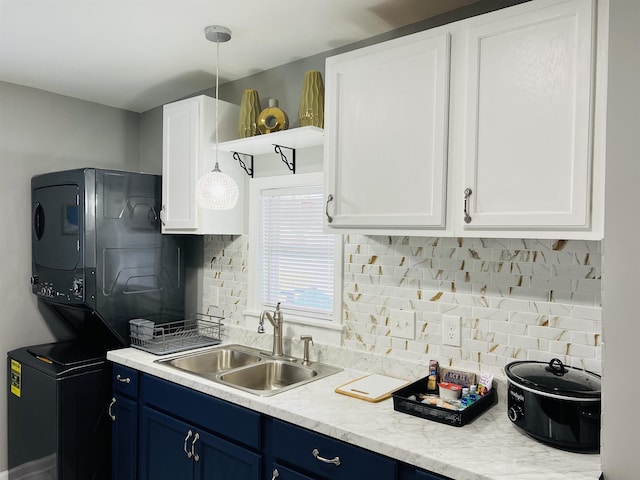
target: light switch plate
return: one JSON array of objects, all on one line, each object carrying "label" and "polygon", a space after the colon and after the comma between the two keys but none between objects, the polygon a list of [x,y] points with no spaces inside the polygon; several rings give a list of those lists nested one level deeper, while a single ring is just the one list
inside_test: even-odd
[{"label": "light switch plate", "polygon": [[443,315],[442,337],[442,341],[443,345],[456,346],[461,346],[461,317],[457,316],[449,315]]},{"label": "light switch plate", "polygon": [[397,338],[415,339],[415,312],[406,310],[391,310],[390,315],[390,335]]}]

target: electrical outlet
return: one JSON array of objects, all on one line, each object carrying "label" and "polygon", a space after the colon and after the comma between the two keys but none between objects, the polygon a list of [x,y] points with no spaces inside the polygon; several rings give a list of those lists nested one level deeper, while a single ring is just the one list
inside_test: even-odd
[{"label": "electrical outlet", "polygon": [[392,310],[390,313],[390,335],[397,338],[415,339],[415,311],[399,310]]},{"label": "electrical outlet", "polygon": [[457,316],[447,315],[443,315],[442,336],[442,341],[443,345],[457,346],[461,346],[461,317]]}]

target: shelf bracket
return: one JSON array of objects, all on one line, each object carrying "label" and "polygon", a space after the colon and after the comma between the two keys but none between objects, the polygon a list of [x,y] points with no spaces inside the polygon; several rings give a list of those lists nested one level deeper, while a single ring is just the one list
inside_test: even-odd
[{"label": "shelf bracket", "polygon": [[[238,152],[233,151],[232,154],[233,158],[238,161],[240,165],[249,176],[253,179],[254,167],[254,155],[245,154]],[[249,159],[250,163],[249,168],[242,158],[243,156]]]},{"label": "shelf bracket", "polygon": [[[275,153],[280,155],[282,161],[286,164],[290,171],[294,174],[297,172],[295,171],[296,165],[296,151],[294,148],[273,144],[275,148]],[[291,151],[291,155],[292,159],[290,163],[286,156],[282,150],[283,148]]]}]

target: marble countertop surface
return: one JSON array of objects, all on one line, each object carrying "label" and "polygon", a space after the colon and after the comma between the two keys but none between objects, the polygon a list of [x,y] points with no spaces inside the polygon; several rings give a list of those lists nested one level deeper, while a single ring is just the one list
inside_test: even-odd
[{"label": "marble countertop surface", "polygon": [[156,363],[161,357],[132,348],[109,351],[107,358],[112,361],[303,427],[457,480],[597,480],[601,474],[600,455],[571,453],[550,447],[532,439],[515,428],[508,419],[506,413],[505,394],[498,389],[499,402],[472,422],[462,427],[449,426],[395,411],[392,398],[374,404],[334,392],[336,387],[367,374],[380,372],[356,370],[348,368],[336,374],[269,397],[261,397]]}]

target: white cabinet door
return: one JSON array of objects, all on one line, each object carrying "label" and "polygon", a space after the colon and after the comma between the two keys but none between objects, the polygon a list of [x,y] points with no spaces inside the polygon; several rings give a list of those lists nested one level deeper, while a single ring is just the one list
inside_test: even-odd
[{"label": "white cabinet door", "polygon": [[365,231],[378,228],[415,229],[442,228],[445,222],[447,120],[448,114],[449,34],[440,29],[437,34],[432,31],[423,32],[329,58],[326,63],[325,161],[327,208],[326,225],[334,229],[346,228]]},{"label": "white cabinet door", "polygon": [[196,101],[183,101],[163,106],[163,168],[162,215],[163,229],[188,230],[197,230],[199,221],[198,207],[194,190],[198,178],[200,158],[200,136],[199,125],[201,117],[202,102]]},{"label": "white cabinet door", "polygon": [[[199,96],[165,105],[163,112],[163,172],[162,211],[163,233],[221,234],[241,234],[244,230],[244,207],[248,177],[228,152],[218,151],[218,159],[221,170],[235,180],[240,191],[238,204],[230,210],[206,210],[199,207],[196,196],[196,185],[199,178],[207,172],[213,169],[215,164],[215,99],[205,96]],[[238,106],[220,100],[219,105],[219,141],[233,139],[237,124]]]},{"label": "white cabinet door", "polygon": [[474,26],[466,31],[466,98],[452,107],[451,116],[463,114],[465,128],[464,183],[454,195],[462,199],[466,188],[471,191],[465,204],[467,217],[464,221],[464,211],[455,212],[456,223],[464,225],[464,230],[484,229],[515,230],[585,230],[590,224],[591,178],[592,153],[591,148],[594,16],[592,0],[577,0],[565,2]]}]

